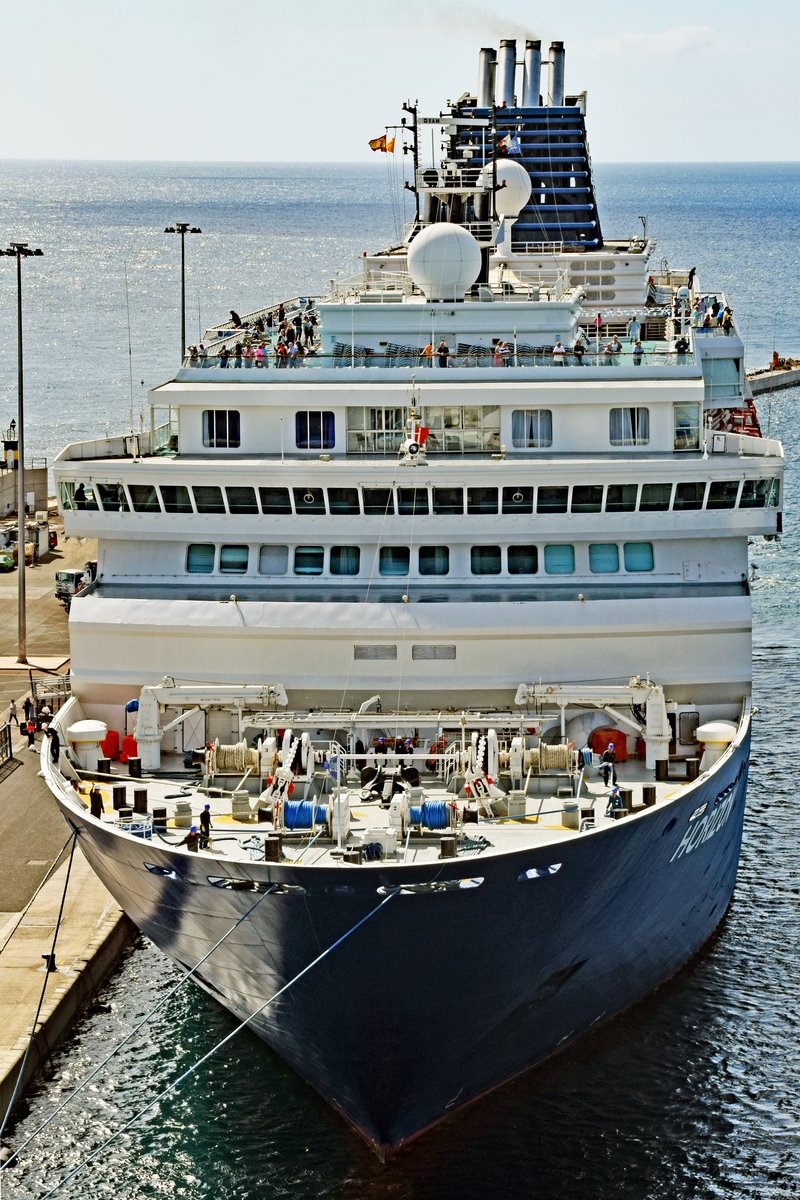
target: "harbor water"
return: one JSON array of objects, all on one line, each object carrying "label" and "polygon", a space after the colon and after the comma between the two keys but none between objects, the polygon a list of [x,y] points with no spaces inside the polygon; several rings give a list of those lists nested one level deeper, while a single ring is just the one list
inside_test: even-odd
[{"label": "harbor water", "polygon": [[[754,744],[741,867],[732,906],[712,943],[671,984],[563,1054],[443,1123],[384,1167],[320,1099],[254,1037],[245,1031],[166,1099],[152,1107],[57,1195],[94,1197],[277,1200],[433,1200],[442,1197],[568,1197],[572,1200],[778,1200],[800,1196],[800,959],[797,930],[800,901],[800,839],[797,832],[798,697],[800,693],[800,562],[797,526],[800,387],[758,399],[761,428],[782,439],[788,456],[783,540],[754,543]],[[187,239],[187,340],[207,324],[288,296],[322,293],[335,272],[354,273],[361,251],[396,240],[404,214],[390,194],[384,163],[354,166],[263,164],[101,164],[0,162],[0,215],[5,238],[26,239],[45,256],[23,262],[27,457],[49,460],[68,442],[118,431],[143,411],[144,391],[174,371],[179,348],[180,244],[164,227],[186,219],[204,231]],[[653,265],[696,266],[699,285],[726,291],[747,346],[749,367],[765,366],[773,351],[799,358],[800,164],[595,166],[602,230],[608,237],[641,233],[639,214],[648,214],[648,234],[659,239]],[[232,1017],[199,990],[188,985],[167,1001],[141,1032],[26,1151],[22,1164],[2,1177],[2,1200],[30,1200],[43,1195],[145,1107],[234,1027]],[[10,1143],[18,1145],[175,984],[177,969],[144,943],[130,953],[61,1050],[11,1132]],[[16,288],[12,261],[0,273],[0,427],[16,414]],[[365,961],[362,1022],[377,1046],[383,997]],[[455,1022],[481,1022],[467,996]],[[409,1055],[414,1053],[413,1028],[421,1013],[409,1014]]]}]

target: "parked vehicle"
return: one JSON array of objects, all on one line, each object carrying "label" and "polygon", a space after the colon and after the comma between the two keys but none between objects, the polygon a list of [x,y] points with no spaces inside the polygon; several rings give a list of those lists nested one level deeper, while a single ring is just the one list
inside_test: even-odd
[{"label": "parked vehicle", "polygon": [[94,580],[97,570],[97,560],[90,560],[80,569],[65,569],[55,572],[55,597],[64,604],[65,610],[69,612],[72,599],[77,593]]}]

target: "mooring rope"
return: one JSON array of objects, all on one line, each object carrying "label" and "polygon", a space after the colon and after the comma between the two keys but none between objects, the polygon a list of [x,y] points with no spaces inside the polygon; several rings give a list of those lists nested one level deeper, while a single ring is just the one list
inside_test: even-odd
[{"label": "mooring rope", "polygon": [[372,917],[398,893],[392,891],[374,908],[274,994],[242,1021],[194,1064],[184,1072],[169,1086],[137,1113],[123,1126],[108,1138],[52,1188],[39,1199],[48,1200],[110,1145],[133,1126],[149,1111],[155,1107],[176,1089],[277,999],[286,992]]}]

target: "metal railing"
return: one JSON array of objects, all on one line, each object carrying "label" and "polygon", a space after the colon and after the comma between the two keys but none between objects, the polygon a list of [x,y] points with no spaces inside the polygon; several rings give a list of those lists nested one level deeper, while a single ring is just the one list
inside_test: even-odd
[{"label": "metal railing", "polygon": [[302,354],[282,354],[272,345],[264,346],[260,357],[248,357],[244,353],[208,354],[203,358],[187,355],[182,362],[185,369],[206,370],[244,370],[341,369],[358,367],[381,368],[404,368],[440,370],[445,366],[449,368],[478,368],[493,369],[506,367],[571,368],[645,368],[694,365],[692,352],[682,354],[664,347],[642,349],[641,354],[626,346],[617,352],[585,350],[579,357],[571,348],[555,355],[552,348],[514,348],[513,342],[507,342],[507,349],[471,347],[466,353],[449,351],[446,364],[440,364],[436,352],[430,358],[422,348],[415,350],[404,348],[393,354],[360,346],[344,346],[335,353],[323,353],[307,347]]}]

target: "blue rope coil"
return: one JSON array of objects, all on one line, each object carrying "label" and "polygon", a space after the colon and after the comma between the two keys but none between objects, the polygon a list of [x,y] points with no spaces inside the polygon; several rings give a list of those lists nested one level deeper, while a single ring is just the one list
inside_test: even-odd
[{"label": "blue rope coil", "polygon": [[303,829],[310,829],[316,824],[323,824],[327,822],[327,808],[323,806],[317,806],[311,801],[286,801],[283,808],[284,825],[288,830]]},{"label": "blue rope coil", "polygon": [[410,806],[410,822],[432,830],[440,830],[448,827],[447,801],[426,801],[420,806]]}]

